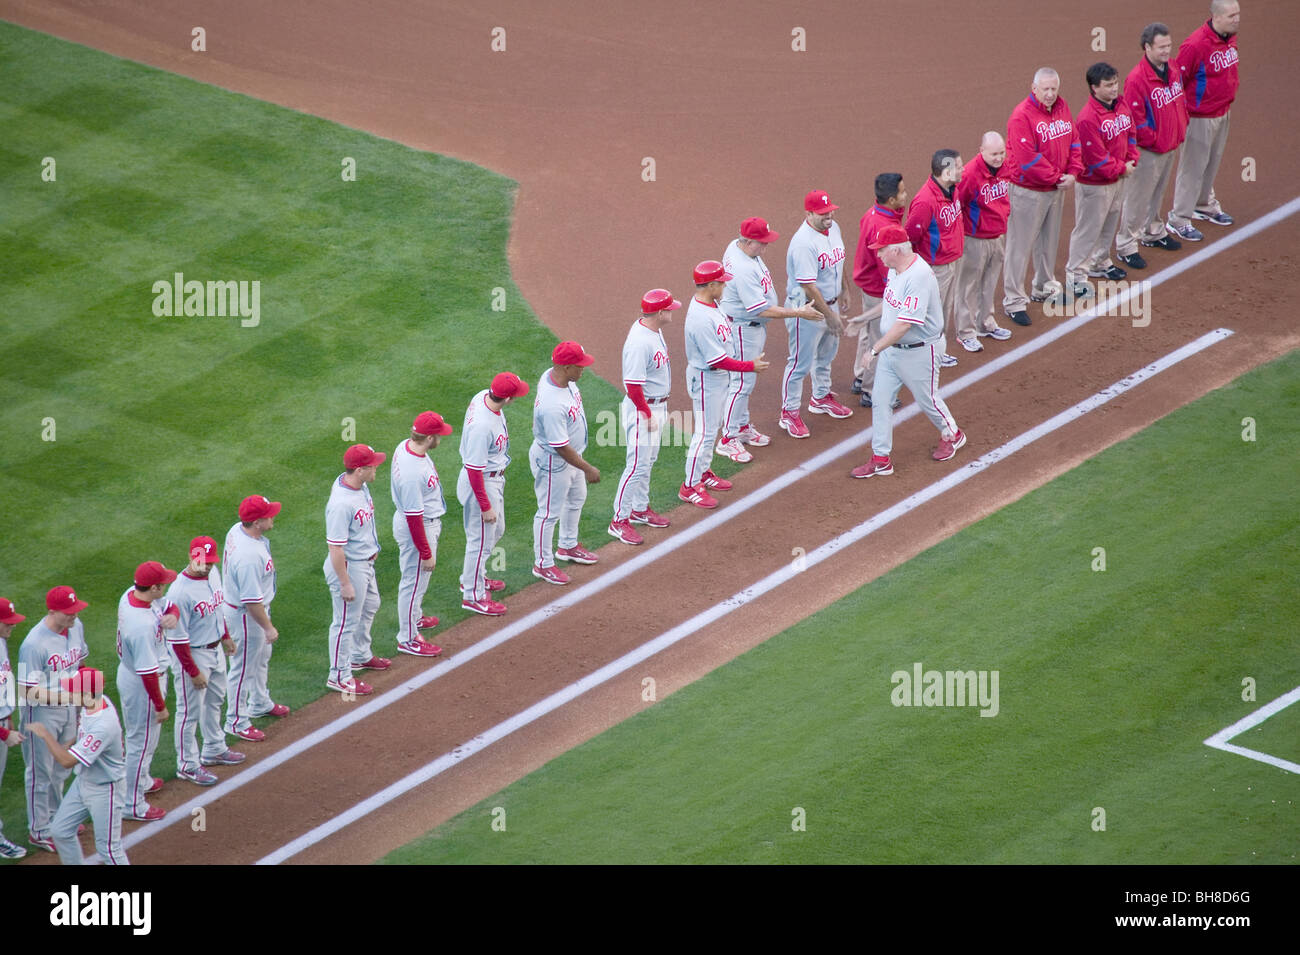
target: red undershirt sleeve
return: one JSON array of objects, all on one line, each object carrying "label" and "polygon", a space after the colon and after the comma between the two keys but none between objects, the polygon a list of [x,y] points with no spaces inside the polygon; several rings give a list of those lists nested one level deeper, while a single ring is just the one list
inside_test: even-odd
[{"label": "red undershirt sleeve", "polygon": [[639,412],[648,418],[652,416],[652,412],[645,398],[643,385],[639,383],[629,383],[625,382],[625,386],[627,395]]},{"label": "red undershirt sleeve", "polygon": [[191,677],[198,675],[199,670],[192,657],[190,646],[188,643],[172,644],[173,650],[185,673]]},{"label": "red undershirt sleeve", "polygon": [[466,470],[468,480],[481,510],[485,512],[491,508],[491,503],[486,491],[485,483],[482,469],[468,468]]},{"label": "red undershirt sleeve", "polygon": [[423,525],[423,515],[417,515],[405,514],[405,518],[418,554],[422,560],[427,560],[432,556]]},{"label": "red undershirt sleeve", "polygon": [[144,685],[155,710],[160,712],[166,708],[165,701],[161,692],[159,680],[159,675],[155,673],[140,675]]},{"label": "red undershirt sleeve", "polygon": [[738,372],[754,372],[754,364],[752,360],[740,361],[729,356],[726,356],[710,364],[710,367],[717,370],[722,370]]}]

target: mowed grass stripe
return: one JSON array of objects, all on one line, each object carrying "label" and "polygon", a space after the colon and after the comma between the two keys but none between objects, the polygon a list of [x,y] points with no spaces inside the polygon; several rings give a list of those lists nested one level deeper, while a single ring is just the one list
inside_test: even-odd
[{"label": "mowed grass stripe", "polygon": [[[514,370],[534,384],[548,363],[557,336],[540,325],[512,281],[506,254],[515,185],[499,175],[1,23],[0,54],[8,69],[0,98],[0,190],[6,209],[0,228],[7,264],[0,276],[6,371],[0,378],[0,488],[7,524],[0,556],[0,590],[34,621],[49,587],[70,582],[91,605],[83,614],[94,665],[115,672],[115,605],[136,564],[149,558],[177,566],[195,534],[225,535],[241,497],[259,491],[285,502],[271,540],[280,579],[273,615],[281,632],[270,677],[274,697],[296,708],[324,694],[330,603],[323,577],[325,500],[346,446],[359,440],[391,453],[417,412],[433,407],[458,430],[434,455],[450,502],[426,609],[450,625],[463,618],[457,582],[464,546],[455,487],[460,427],[468,400],[500,370]],[[505,560],[493,566],[512,591],[532,582],[531,519],[535,506],[527,460],[532,408],[528,399],[507,409],[514,458],[507,486]],[[178,273],[197,281],[260,281],[260,325],[243,328],[240,317],[155,317],[153,283]],[[384,605],[374,629],[376,652],[395,652],[397,567],[386,466],[373,487],[383,552],[377,565]],[[598,412],[615,410],[622,391],[599,376],[619,381],[621,341],[636,314],[633,302],[608,341],[584,343],[599,361],[581,383],[594,434]],[[621,448],[593,445],[588,454],[607,479],[592,489],[581,529],[586,543],[600,544],[624,456]],[[662,454],[652,492],[655,503],[672,501],[685,449],[673,446]],[[22,826],[22,795],[11,765],[0,801],[11,836]],[[169,724],[153,772],[169,779],[174,765]],[[356,182],[342,180],[342,158],[356,159]],[[56,181],[41,181],[42,159],[55,159]],[[14,662],[28,623],[9,642]],[[497,288],[503,291],[504,311],[492,310]],[[52,418],[55,440],[42,440]]]},{"label": "mowed grass stripe", "polygon": [[[623,723],[388,857],[390,862],[757,862],[1159,863],[1294,862],[1295,777],[1203,746],[1201,740],[1261,704],[1241,700],[1242,677],[1256,677],[1264,700],[1300,682],[1287,628],[1300,614],[1300,520],[1294,509],[1294,449],[1300,430],[1300,355],[1292,354],[1192,404]],[[917,663],[936,670],[998,670],[1000,713],[984,719],[976,708],[894,707],[891,674]],[[1257,441],[1242,441],[1242,418],[1256,419]],[[506,831],[492,829],[495,807],[505,809]],[[792,831],[795,810],[806,813],[807,831]],[[1106,570],[1092,570],[1098,548],[1105,548]],[[1093,829],[1096,808],[1105,811],[1105,831]]]}]

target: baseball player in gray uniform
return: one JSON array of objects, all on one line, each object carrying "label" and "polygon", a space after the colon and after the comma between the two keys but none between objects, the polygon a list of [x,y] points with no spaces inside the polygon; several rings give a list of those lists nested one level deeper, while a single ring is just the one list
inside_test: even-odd
[{"label": "baseball player in gray uniform", "polygon": [[422,657],[435,657],[443,651],[440,647],[423,639],[419,631],[438,626],[438,617],[424,615],[423,603],[436,563],[436,550],[441,531],[441,519],[446,511],[445,499],[437,470],[429,454],[454,428],[434,411],[424,411],[414,418],[409,438],[398,445],[391,458],[390,491],[394,503],[393,534],[398,544],[401,575],[397,612],[399,624],[397,643],[399,652]]},{"label": "baseball player in gray uniform", "polygon": [[486,561],[504,533],[504,472],[510,462],[508,429],[503,411],[514,399],[528,395],[529,386],[513,373],[503,372],[494,377],[489,388],[479,392],[471,400],[467,409],[460,444],[460,454],[463,465],[458,477],[457,496],[463,508],[463,523],[466,539],[466,551],[460,583],[463,599],[461,608],[484,615],[499,616],[506,612],[505,605],[490,598],[489,593],[504,589],[504,581],[486,577]]},{"label": "baseball player in gray uniform", "polygon": [[118,605],[117,650],[120,659],[117,680],[126,736],[126,818],[144,821],[155,821],[164,818],[165,810],[149,805],[145,796],[162,789],[162,780],[151,775],[151,764],[162,733],[161,725],[170,715],[165,703],[169,662],[163,630],[176,627],[177,613],[163,601],[168,587],[178,575],[154,560],[138,565],[134,577],[134,586],[123,593]]},{"label": "baseball player in gray uniform", "polygon": [[871,247],[877,250],[881,261],[890,269],[884,296],[881,337],[872,350],[878,358],[873,388],[873,455],[869,462],[852,470],[853,478],[892,475],[892,401],[902,385],[908,388],[922,410],[940,432],[941,439],[932,457],[937,461],[950,460],[967,441],[938,392],[941,363],[945,348],[945,320],[938,285],[930,266],[913,251],[906,230],[893,225],[881,230]]},{"label": "baseball player in gray uniform", "polygon": [[270,606],[276,594],[276,571],[266,533],[272,529],[282,504],[260,495],[252,495],[242,500],[237,511],[241,520],[229,529],[224,542],[224,614],[226,631],[233,643],[227,681],[227,712],[224,732],[249,741],[265,740],[265,732],[251,725],[252,718],[264,716],[285,717],[291,712],[288,706],[274,702],[269,695],[269,663],[278,633],[269,616]]},{"label": "baseball player in gray uniform", "polygon": [[791,238],[786,261],[788,279],[785,304],[788,308],[797,308],[809,303],[819,312],[819,319],[787,318],[788,356],[782,384],[782,410],[780,427],[795,438],[806,438],[810,433],[800,414],[805,379],[812,375],[812,389],[807,411],[842,419],[851,416],[853,411],[839,402],[831,389],[831,367],[844,326],[840,313],[848,314],[849,300],[848,271],[843,267],[846,255],[840,227],[833,219],[837,208],[824,190],[814,190],[805,197],[805,221]]},{"label": "baseball player in gray uniform", "polygon": [[31,629],[19,647],[19,686],[23,694],[22,723],[25,735],[21,745],[25,764],[25,789],[30,844],[51,852],[56,850],[48,829],[60,802],[69,770],[56,762],[46,747],[38,745],[30,731],[35,723],[43,725],[61,745],[70,745],[76,737],[75,711],[64,703],[59,679],[77,671],[87,657],[84,627],[76,615],[89,604],[78,598],[71,587],[59,586],[50,590],[46,596],[47,615]]},{"label": "baseball player in gray uniform", "polygon": [[76,776],[51,823],[52,838],[63,865],[82,865],[85,861],[77,836],[81,823],[88,818],[92,823],[97,850],[102,861],[109,865],[129,865],[121,843],[121,829],[125,806],[126,759],[123,744],[123,731],[117,712],[103,692],[104,674],[92,668],[87,668],[61,679],[62,689],[73,696],[75,703],[67,708],[75,713],[75,705],[82,707],[73,745],[65,746],[42,724],[32,725],[33,734],[41,738],[52,758],[64,769],[76,768]]},{"label": "baseball player in gray uniform", "polygon": [[[533,542],[535,555],[534,576],[556,585],[569,584],[570,577],[553,564],[556,558],[574,563],[595,564],[599,558],[577,541],[582,508],[587,496],[587,484],[599,483],[600,471],[583,458],[588,439],[587,421],[577,381],[594,360],[578,342],[562,342],[553,349],[552,367],[542,375],[535,395],[533,425],[534,438],[529,457],[538,505],[534,520]],[[560,547],[553,551],[555,526],[559,523]]]},{"label": "baseball player in gray uniform", "polygon": [[630,525],[634,523],[660,528],[670,526],[668,520],[649,507],[649,488],[651,472],[660,452],[671,380],[670,360],[662,330],[671,320],[671,313],[682,306],[668,290],[652,288],[642,297],[640,319],[632,325],[622,351],[622,372],[626,395],[619,407],[626,452],[626,464],[614,500],[614,517],[608,529],[610,535],[627,544],[638,545],[645,539]]},{"label": "baseball player in gray uniform", "polygon": [[744,362],[735,359],[733,349],[738,330],[720,309],[719,302],[733,276],[717,260],[707,260],[697,264],[692,275],[697,289],[688,309],[685,324],[688,393],[692,398],[694,430],[685,463],[685,479],[679,491],[679,499],[706,509],[718,506],[711,490],[731,490],[732,483],[713,474],[711,467],[715,436],[721,424],[724,408],[729,392],[729,375],[742,372],[750,375],[769,367],[761,352]]},{"label": "baseball player in gray uniform", "polygon": [[325,511],[328,551],[323,570],[332,596],[333,614],[329,638],[330,665],[327,688],[351,696],[369,695],[373,690],[369,685],[354,678],[353,671],[357,669],[387,670],[392,665],[389,659],[372,656],[371,627],[381,603],[375,576],[375,561],[380,550],[373,501],[367,486],[375,480],[378,466],[388,457],[367,445],[358,444],[350,447],[344,454],[345,472],[335,479]]},{"label": "baseball player in gray uniform", "polygon": [[[244,761],[245,755],[228,748],[222,727],[221,708],[227,693],[227,653],[235,650],[224,620],[224,590],[218,564],[221,555],[214,538],[202,536],[190,541],[190,563],[173,581],[166,595],[167,605],[177,614],[178,624],[167,635],[171,667],[174,675],[177,710],[174,725],[178,777],[206,787],[215,784],[219,778],[205,767],[217,765],[234,765]],[[202,751],[198,746],[196,732],[201,728],[203,739]]]},{"label": "baseball player in gray uniform", "polygon": [[[16,699],[16,688],[8,651],[8,639],[17,623],[23,622],[27,617],[17,613],[11,601],[0,597],[0,789],[2,787],[8,749],[21,744],[25,736],[13,727],[12,716]],[[26,850],[5,838],[3,834],[3,823],[0,819],[0,859],[18,860],[26,856]]]},{"label": "baseball player in gray uniform", "polygon": [[[779,306],[773,280],[760,255],[765,246],[780,236],[761,218],[754,217],[745,220],[740,226],[740,236],[729,244],[722,259],[723,268],[734,278],[728,282],[718,303],[721,310],[736,327],[737,334],[732,357],[743,362],[763,353],[766,340],[766,323],[773,319],[801,318],[816,321],[823,317],[811,304],[793,308]],[[761,447],[770,444],[770,439],[751,425],[748,403],[756,381],[754,373],[732,372],[723,411],[722,435],[716,450],[741,464],[753,458],[743,445]]]}]

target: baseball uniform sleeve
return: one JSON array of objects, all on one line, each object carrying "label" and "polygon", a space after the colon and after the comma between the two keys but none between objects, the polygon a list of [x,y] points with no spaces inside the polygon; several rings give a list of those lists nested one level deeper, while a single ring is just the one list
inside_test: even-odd
[{"label": "baseball uniform sleeve", "polygon": [[423,515],[423,497],[422,488],[416,483],[420,472],[408,464],[402,471],[402,476],[393,485],[393,495],[401,512],[407,515]]},{"label": "baseball uniform sleeve", "polygon": [[755,260],[751,260],[754,267],[743,268],[733,280],[736,284],[736,291],[743,307],[747,313],[752,314],[760,313],[768,308],[770,304],[762,285],[762,269]]},{"label": "baseball uniform sleeve", "polygon": [[40,659],[40,655],[35,640],[27,640],[20,646],[19,657],[19,685],[26,687],[38,687],[42,685],[41,678],[44,672],[44,661]]},{"label": "baseball uniform sleeve", "polygon": [[331,500],[327,507],[326,518],[327,543],[338,546],[344,546],[348,541],[352,515],[350,510],[345,503],[341,503]]},{"label": "baseball uniform sleeve", "polygon": [[810,243],[798,240],[802,237],[797,236],[792,240],[789,255],[788,269],[796,283],[801,285],[815,283],[818,276],[818,265],[815,250]]},{"label": "baseball uniform sleeve", "polygon": [[625,384],[637,384],[644,385],[646,380],[646,372],[652,360],[652,355],[648,349],[648,343],[638,338],[629,338],[624,347],[622,357],[622,373]]},{"label": "baseball uniform sleeve", "polygon": [[69,748],[69,752],[82,765],[88,767],[98,758],[103,750],[106,740],[94,730],[87,732],[79,732],[77,739]]},{"label": "baseball uniform sleeve", "polygon": [[548,403],[547,407],[543,409],[538,419],[541,433],[537,435],[538,439],[544,442],[552,448],[559,448],[569,444],[568,422],[563,407],[553,403]]}]

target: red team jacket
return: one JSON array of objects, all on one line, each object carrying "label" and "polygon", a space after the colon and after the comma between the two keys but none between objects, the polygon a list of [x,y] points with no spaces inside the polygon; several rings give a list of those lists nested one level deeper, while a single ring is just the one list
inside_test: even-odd
[{"label": "red team jacket", "polygon": [[1036,191],[1053,191],[1064,174],[1077,176],[1082,170],[1079,142],[1067,103],[1063,97],[1058,97],[1051,110],[1046,110],[1032,94],[1013,110],[1008,121],[1008,161],[1017,172],[1014,184]]},{"label": "red team jacket", "polygon": [[1124,83],[1124,99],[1130,108],[1136,124],[1137,146],[1158,154],[1168,153],[1184,142],[1188,116],[1179,66],[1171,60],[1164,83],[1147,57],[1143,55]]},{"label": "red team jacket", "polygon": [[996,238],[1006,233],[1010,205],[1008,185],[1014,178],[1014,168],[1008,158],[997,170],[992,170],[978,153],[963,169],[962,178],[957,188],[956,197],[960,204],[965,235],[983,239]]},{"label": "red team jacket", "polygon": [[1225,42],[1207,21],[1184,41],[1177,56],[1177,65],[1184,88],[1187,113],[1191,116],[1199,118],[1214,118],[1224,115],[1232,105],[1239,85],[1237,39],[1235,34]]},{"label": "red team jacket", "polygon": [[1079,182],[1091,185],[1110,185],[1117,181],[1125,169],[1126,162],[1139,160],[1134,120],[1122,96],[1109,108],[1090,95],[1087,105],[1081,109],[1076,121],[1081,147],[1083,171],[1077,178]]},{"label": "red team jacket", "polygon": [[931,266],[939,266],[958,260],[962,255],[964,238],[961,209],[955,190],[951,198],[947,197],[932,175],[917,192],[911,202],[905,227],[915,251]]},{"label": "red team jacket", "polygon": [[902,226],[902,210],[893,210],[875,203],[861,219],[859,241],[855,257],[854,282],[867,295],[882,299],[889,269],[880,262],[876,252],[867,247],[874,241],[878,231],[888,225]]}]

